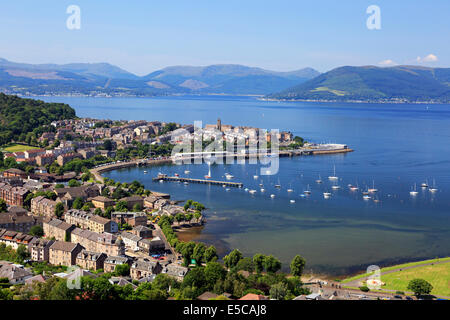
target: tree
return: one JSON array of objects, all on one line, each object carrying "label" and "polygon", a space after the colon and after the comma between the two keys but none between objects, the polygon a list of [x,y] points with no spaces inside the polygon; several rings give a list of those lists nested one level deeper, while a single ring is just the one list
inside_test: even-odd
[{"label": "tree", "polygon": [[43,228],[39,225],[36,225],[30,228],[30,234],[34,236],[40,237],[44,236],[44,232]]},{"label": "tree", "polygon": [[277,259],[271,255],[267,256],[264,259],[263,265],[267,272],[271,273],[275,273],[279,270],[281,269],[281,262]]},{"label": "tree", "polygon": [[121,212],[127,212],[128,210],[128,206],[126,201],[122,200],[116,203],[116,211]]},{"label": "tree", "polygon": [[21,262],[22,262],[30,257],[30,253],[29,253],[27,248],[25,245],[21,244],[20,244],[17,249],[16,252],[18,261]]},{"label": "tree", "polygon": [[133,207],[133,212],[141,212],[142,210],[143,209],[141,204],[140,203],[136,203]]},{"label": "tree", "polygon": [[242,258],[243,257],[241,252],[237,249],[235,249],[223,258],[224,262],[226,267],[230,269],[236,266],[238,263]]},{"label": "tree", "polygon": [[407,289],[413,291],[415,295],[419,296],[422,295],[426,294],[430,294],[433,288],[433,286],[425,280],[423,279],[414,279],[409,282]]},{"label": "tree", "polygon": [[55,207],[55,215],[59,218],[61,218],[64,213],[64,206],[62,202],[58,202]]},{"label": "tree", "polygon": [[244,270],[249,272],[253,272],[254,270],[254,264],[252,259],[247,257],[242,259],[241,259],[236,266],[236,269],[239,270]]},{"label": "tree", "polygon": [[209,290],[213,289],[216,283],[220,280],[224,280],[226,276],[227,272],[220,263],[214,262],[209,262],[206,266],[204,270],[204,273],[208,289]]},{"label": "tree", "polygon": [[102,216],[103,214],[102,210],[100,208],[96,208],[94,211],[94,214],[97,215]]},{"label": "tree", "polygon": [[204,288],[207,284],[205,275],[203,267],[197,267],[192,269],[188,272],[183,280],[183,286],[195,287],[200,289]]},{"label": "tree", "polygon": [[207,263],[210,262],[215,261],[219,258],[218,257],[217,251],[215,247],[211,245],[211,246],[206,249],[204,254],[204,258]]},{"label": "tree", "polygon": [[115,271],[114,273],[118,276],[129,276],[130,274],[130,266],[127,264],[120,264],[115,267]]},{"label": "tree", "polygon": [[7,204],[5,200],[1,199],[0,200],[0,212],[6,212],[7,210]]},{"label": "tree", "polygon": [[197,264],[201,264],[204,259],[204,254],[206,250],[206,246],[202,243],[200,243],[200,242],[196,244],[193,251],[192,258],[196,260]]},{"label": "tree", "polygon": [[71,179],[70,181],[69,179],[68,186],[71,187],[77,187],[81,185],[82,184],[75,179]]},{"label": "tree", "polygon": [[288,293],[288,289],[286,284],[281,282],[276,284],[275,284],[271,287],[269,292],[270,294],[270,298],[273,299],[280,300],[284,300],[284,299]]},{"label": "tree", "polygon": [[103,145],[103,149],[106,150],[110,151],[114,148],[113,147],[111,140],[107,140],[109,139],[105,140],[104,139]]},{"label": "tree", "polygon": [[75,209],[81,209],[83,207],[84,203],[82,198],[79,197],[77,198],[73,201],[72,208]]},{"label": "tree", "polygon": [[265,256],[259,253],[254,255],[253,260],[256,272],[259,273],[261,273],[263,270],[264,272],[264,264]]},{"label": "tree", "polygon": [[302,274],[306,263],[306,260],[302,257],[300,255],[296,255],[291,262],[290,266],[291,272],[293,276],[301,277]]}]

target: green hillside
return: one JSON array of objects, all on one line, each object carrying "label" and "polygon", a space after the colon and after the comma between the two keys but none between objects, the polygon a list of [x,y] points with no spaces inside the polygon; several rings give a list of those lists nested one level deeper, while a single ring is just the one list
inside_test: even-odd
[{"label": "green hillside", "polygon": [[66,119],[71,119],[75,118],[75,110],[66,104],[58,103],[46,103],[39,100],[18,98],[20,97],[0,93],[0,145],[6,144],[12,141],[19,141],[24,142],[32,138],[36,138],[36,134],[45,126],[49,126],[52,121]]},{"label": "green hillside", "polygon": [[269,96],[271,98],[281,99],[347,101],[353,100],[374,101],[393,101],[402,100],[412,102],[450,102],[450,69],[440,68],[430,68],[415,66],[400,66],[388,68],[381,68],[372,66],[360,67],[353,67],[347,66],[334,69],[315,78],[291,88]]}]

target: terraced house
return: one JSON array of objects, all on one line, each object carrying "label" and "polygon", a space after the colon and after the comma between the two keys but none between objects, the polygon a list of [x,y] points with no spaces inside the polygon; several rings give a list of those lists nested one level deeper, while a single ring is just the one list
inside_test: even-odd
[{"label": "terraced house", "polygon": [[83,211],[74,209],[70,209],[72,210],[68,210],[64,216],[67,223],[75,225],[80,228],[100,233],[104,232],[113,233],[118,232],[118,227],[117,223],[109,219]]},{"label": "terraced house", "polygon": [[42,196],[38,196],[38,197],[32,199],[30,207],[32,214],[40,216],[44,216],[50,218],[56,217],[55,216],[55,209],[58,202],[46,198]]},{"label": "terraced house", "polygon": [[102,252],[108,255],[116,256],[120,256],[125,254],[125,246],[121,238],[109,233],[99,233],[87,230],[84,230],[79,228],[75,228],[71,233],[71,241],[74,243],[78,243],[82,245],[86,250],[96,252]]},{"label": "terraced house", "polygon": [[55,240],[62,241],[66,241],[70,239],[71,233],[76,227],[73,225],[67,223],[58,219],[53,219],[49,221],[44,221],[43,226],[44,232],[44,236],[49,239],[50,239],[54,238]]},{"label": "terraced house", "polygon": [[76,264],[76,258],[79,253],[84,249],[80,244],[76,243],[67,242],[61,241],[56,241],[50,246],[49,253],[49,263],[53,265],[71,266]]}]

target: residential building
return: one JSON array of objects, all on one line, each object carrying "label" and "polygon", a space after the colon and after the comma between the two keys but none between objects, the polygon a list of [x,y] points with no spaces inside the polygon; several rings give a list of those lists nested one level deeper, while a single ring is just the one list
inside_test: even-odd
[{"label": "residential building", "polygon": [[55,242],[52,240],[42,239],[38,238],[34,238],[30,243],[29,245],[29,249],[31,257],[31,260],[36,261],[49,261],[49,252],[50,246]]},{"label": "residential building", "polygon": [[137,260],[131,264],[130,273],[132,279],[134,280],[138,280],[142,278],[152,276],[150,275],[156,274],[154,275],[161,273],[162,269],[163,269],[161,265],[157,262],[151,261]]},{"label": "residential building", "polygon": [[104,267],[104,262],[107,256],[103,253],[94,252],[85,250],[83,250],[77,255],[76,260],[76,264],[82,268],[84,269],[91,270],[96,270],[103,269]]},{"label": "residential building", "polygon": [[8,183],[0,182],[0,199],[3,199],[8,205],[15,206],[23,206],[26,197],[29,193],[30,192],[26,189],[22,187],[15,187],[11,185]]},{"label": "residential building", "polygon": [[124,231],[121,233],[121,237],[124,243],[126,248],[134,251],[138,251],[139,249],[138,243],[143,239],[142,238],[136,235],[129,232]]},{"label": "residential building", "polygon": [[126,264],[131,265],[132,261],[132,259],[128,257],[122,256],[109,256],[105,259],[104,264],[104,272],[109,273],[110,273],[114,272],[117,265],[119,265]]},{"label": "residential building", "polygon": [[142,197],[140,196],[134,195],[132,196],[131,196],[120,199],[120,201],[124,201],[127,203],[127,207],[129,210],[133,209],[135,205],[140,205],[141,207],[142,208],[144,204],[144,201]]},{"label": "residential building", "polygon": [[93,198],[92,197],[91,201],[95,208],[99,208],[103,210],[104,210],[109,207],[113,207],[115,205],[115,201],[112,199],[102,196],[97,196]]},{"label": "residential building", "polygon": [[41,154],[43,155],[38,155],[35,159],[37,165],[40,166],[44,166],[48,164],[52,164],[56,159],[56,158],[57,157],[52,154]]},{"label": "residential building", "polygon": [[63,166],[68,162],[70,161],[78,158],[79,160],[83,156],[77,153],[68,153],[66,154],[62,154],[57,157],[57,161],[58,165]]},{"label": "residential building", "polygon": [[78,243],[74,243],[62,241],[56,241],[50,246],[49,253],[49,263],[53,265],[71,266],[76,264],[76,259],[78,255],[84,248]]},{"label": "residential building", "polygon": [[58,219],[53,219],[49,221],[47,220],[43,222],[44,236],[49,239],[55,238],[56,240],[61,241],[66,241],[70,240],[71,234],[71,233],[76,227],[73,225],[65,222]]},{"label": "residential building", "polygon": [[81,228],[100,233],[104,232],[113,233],[118,232],[118,225],[116,222],[106,218],[79,210],[72,209],[67,211],[64,217],[66,222],[77,226]]},{"label": "residential building", "polygon": [[7,212],[5,213],[0,213],[0,228],[5,228],[3,229],[9,230],[28,233],[33,225],[42,225],[42,220],[32,216],[13,213],[14,212]]},{"label": "residential building", "polygon": [[140,225],[135,227],[130,232],[144,239],[152,238],[153,234],[152,229],[149,228],[145,226]]},{"label": "residential building", "polygon": [[119,235],[119,237],[112,234],[106,233],[99,233],[88,230],[84,230],[79,228],[77,228],[72,231],[71,236],[71,241],[75,243],[80,243],[86,250],[96,252],[102,252],[108,255],[117,256],[121,256],[125,254],[125,245],[123,241]]},{"label": "residential building", "polygon": [[56,217],[55,216],[55,210],[57,203],[57,202],[46,198],[42,196],[38,196],[38,197],[32,199],[31,202],[30,208],[33,215],[44,216],[50,218]]},{"label": "residential building", "polygon": [[138,225],[146,226],[147,224],[147,215],[143,212],[113,212],[111,215],[111,220],[115,221],[116,223],[121,224],[127,223],[127,224],[132,226],[133,227],[140,226]]},{"label": "residential building", "polygon": [[10,284],[14,285],[17,284],[23,284],[25,281],[33,276],[33,273],[29,270],[20,265],[17,265],[10,262],[4,261],[0,261],[0,278],[7,278]]},{"label": "residential building", "polygon": [[189,270],[187,267],[184,267],[175,263],[172,263],[165,265],[161,271],[161,273],[163,273],[175,278],[179,281],[182,281]]}]

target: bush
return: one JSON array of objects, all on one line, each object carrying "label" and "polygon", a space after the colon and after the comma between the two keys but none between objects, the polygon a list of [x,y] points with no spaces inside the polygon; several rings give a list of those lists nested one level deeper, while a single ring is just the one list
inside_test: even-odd
[{"label": "bush", "polygon": [[366,286],[362,286],[358,288],[360,289],[360,290],[364,292],[368,292],[371,290]]}]

